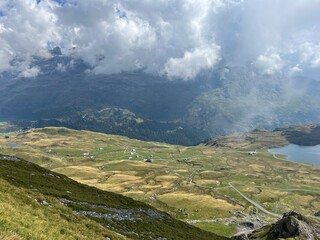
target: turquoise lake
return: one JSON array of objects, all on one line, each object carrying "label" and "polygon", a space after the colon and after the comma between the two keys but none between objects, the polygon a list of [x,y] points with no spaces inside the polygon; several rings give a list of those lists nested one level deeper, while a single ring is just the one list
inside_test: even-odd
[{"label": "turquoise lake", "polygon": [[309,163],[318,166],[320,166],[320,145],[312,146],[301,146],[293,144],[291,144],[284,147],[278,148],[269,149],[269,153],[270,152],[274,154],[281,154],[286,155],[286,159],[289,160],[298,162]]}]

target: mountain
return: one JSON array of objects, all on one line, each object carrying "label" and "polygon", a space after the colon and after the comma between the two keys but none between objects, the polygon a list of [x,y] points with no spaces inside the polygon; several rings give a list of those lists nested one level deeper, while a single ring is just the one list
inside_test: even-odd
[{"label": "mountain", "polygon": [[1,204],[0,209],[1,213],[0,234],[1,239],[128,239],[228,239],[202,230],[175,219],[166,213],[159,211],[148,205],[120,195],[84,185],[70,179],[64,175],[52,172],[20,158],[6,155],[0,155],[0,173]]},{"label": "mountain", "polygon": [[320,144],[320,125],[300,125],[281,128],[277,128],[273,131],[257,130],[245,133],[241,133],[229,136],[210,138],[201,143],[207,146],[228,147],[237,148],[243,148],[252,149],[264,147],[269,148],[284,146],[291,143],[296,144],[302,146],[314,146]]},{"label": "mountain", "polygon": [[21,121],[21,126],[29,127],[60,126],[118,134],[141,139],[165,142],[176,144],[193,145],[208,137],[252,130],[256,128],[271,129],[292,124],[315,123],[319,122],[320,110],[317,104],[319,100],[320,82],[303,76],[288,79],[281,76],[266,76],[255,73],[250,66],[226,66],[226,62],[220,64],[215,71],[200,74],[197,80],[189,81],[171,81],[160,75],[151,75],[142,70],[109,75],[91,73],[91,68],[82,61],[73,56],[61,55],[60,49],[54,49],[52,58],[46,59],[36,58],[33,64],[41,69],[40,75],[32,78],[23,78],[13,72],[5,72],[1,74],[0,99],[0,120]]},{"label": "mountain", "polygon": [[151,120],[146,120],[138,116],[129,110],[113,107],[108,107],[95,111],[91,109],[75,111],[70,111],[70,114],[57,119],[43,119],[35,121],[13,121],[12,124],[23,129],[34,128],[39,128],[48,126],[65,127],[80,130],[87,130],[112,134],[120,135],[147,141],[150,140],[161,142],[167,142],[173,144],[193,145],[196,142],[200,142],[205,135],[204,131],[189,128],[187,124],[180,122],[159,122]]},{"label": "mountain", "polygon": [[[12,121],[19,120],[36,121],[29,125],[38,127],[46,125],[63,126],[125,135],[138,138],[190,145],[203,139],[205,132],[197,129],[191,129],[189,125],[181,121],[181,117],[187,113],[187,107],[201,89],[195,82],[185,83],[168,81],[162,78],[149,75],[142,72],[126,73],[115,75],[96,75],[87,73],[88,67],[82,61],[59,55],[45,61],[40,59],[36,64],[41,66],[42,74],[36,78],[26,79],[3,75],[1,81],[4,83],[0,89],[0,118]],[[64,71],[56,70],[59,64],[70,66]],[[29,126],[27,122],[22,122],[21,126]],[[133,114],[136,119],[140,121],[132,121]]]}]

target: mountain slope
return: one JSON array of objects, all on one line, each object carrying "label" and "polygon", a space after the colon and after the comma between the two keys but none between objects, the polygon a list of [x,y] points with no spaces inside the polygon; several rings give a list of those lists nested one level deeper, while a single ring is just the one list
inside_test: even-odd
[{"label": "mountain slope", "polygon": [[[133,199],[87,186],[74,181],[63,175],[51,172],[31,163],[15,157],[0,155],[0,172],[2,196],[6,198],[1,208],[7,218],[2,217],[0,223],[0,229],[7,234],[16,234],[22,238],[43,239],[51,239],[45,238],[47,230],[52,239],[76,239],[80,235],[79,239],[98,239],[107,236],[112,239],[119,238],[98,225],[98,223],[113,231],[134,239],[209,239],[226,239],[174,219],[164,212],[160,212],[141,202],[134,201]],[[15,215],[18,204],[19,213],[17,220]],[[58,224],[57,228],[51,225],[51,221]],[[65,220],[72,224],[62,226]],[[86,216],[95,221],[88,220],[80,216]],[[91,227],[91,232],[85,229]],[[39,230],[32,233],[34,228]],[[83,228],[80,224],[86,224]],[[72,210],[75,215],[71,214]]]},{"label": "mountain slope", "polygon": [[[3,160],[4,156],[0,156],[0,193],[0,239],[8,240],[33,239],[37,240],[44,239],[52,240],[59,239],[100,239],[102,240],[109,236],[112,239],[125,239],[117,234],[104,228],[97,223],[85,217],[74,215],[71,209],[65,206],[50,196],[45,195],[38,191],[23,188],[16,182],[17,178],[24,181],[24,176],[10,176],[7,172],[9,166],[12,171],[17,171],[18,165],[14,164],[9,160]],[[29,164],[30,176],[33,172],[33,165]],[[11,178],[8,182],[4,178]],[[11,183],[15,180],[15,184]]]},{"label": "mountain slope", "polygon": [[[272,129],[278,127],[295,124],[315,123],[319,122],[320,110],[317,104],[319,100],[320,83],[311,79],[302,77],[291,79],[285,79],[280,75],[271,78],[267,76],[256,76],[250,67],[226,67],[222,65],[214,72],[201,75],[197,81],[171,81],[162,76],[148,74],[143,71],[127,72],[112,75],[90,74],[90,67],[85,65],[81,60],[59,55],[46,60],[40,58],[34,63],[42,69],[38,77],[28,79],[8,74],[0,74],[0,120],[21,121],[36,121],[31,127],[56,126],[69,127],[114,134],[119,134],[144,140],[158,141],[186,145],[193,145],[208,137],[252,130],[256,128]],[[125,112],[129,112],[144,122],[133,121]],[[58,65],[66,66],[65,72],[58,69]],[[104,111],[106,108],[112,111]]]},{"label": "mountain slope", "polygon": [[313,124],[311,125],[300,125],[280,128],[276,128],[274,131],[256,130],[249,132],[244,133],[240,133],[228,136],[212,138],[206,140],[201,143],[208,146],[225,147],[252,149],[258,149],[264,147],[270,148],[282,146],[286,145],[290,143],[299,145],[304,146],[314,146],[320,144],[320,125]]},{"label": "mountain slope", "polygon": [[79,130],[87,130],[112,134],[120,135],[147,141],[148,140],[171,143],[172,144],[192,145],[196,142],[200,142],[206,135],[205,132],[195,129],[190,129],[186,124],[179,122],[160,122],[141,118],[132,112],[126,109],[108,107],[98,110],[89,109],[76,112],[73,109],[68,116],[52,119],[45,119],[34,121],[15,121],[14,125],[19,128],[39,128],[48,126],[63,127]]}]

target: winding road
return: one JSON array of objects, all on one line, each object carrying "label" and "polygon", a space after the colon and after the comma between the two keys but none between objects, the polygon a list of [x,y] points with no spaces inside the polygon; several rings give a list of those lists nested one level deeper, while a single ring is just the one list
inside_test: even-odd
[{"label": "winding road", "polygon": [[233,183],[229,183],[229,186],[232,188],[238,193],[247,201],[257,208],[258,209],[267,214],[278,218],[282,216],[281,215],[271,212],[267,210],[259,204],[254,201],[246,196],[235,187],[233,187],[235,186],[231,184]]}]

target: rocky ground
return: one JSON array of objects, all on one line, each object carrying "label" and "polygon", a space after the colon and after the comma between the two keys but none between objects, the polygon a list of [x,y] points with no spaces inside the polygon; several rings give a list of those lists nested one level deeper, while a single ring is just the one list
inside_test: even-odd
[{"label": "rocky ground", "polygon": [[276,222],[272,224],[264,226],[256,230],[250,232],[238,234],[230,239],[235,240],[261,240],[265,239],[267,240],[283,238],[284,239],[290,238],[298,240],[316,240],[320,239],[320,219],[310,217],[306,217],[296,212],[292,211],[283,214],[283,217]]}]

